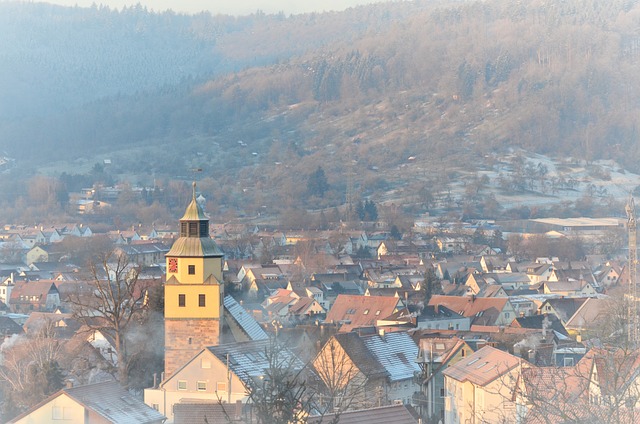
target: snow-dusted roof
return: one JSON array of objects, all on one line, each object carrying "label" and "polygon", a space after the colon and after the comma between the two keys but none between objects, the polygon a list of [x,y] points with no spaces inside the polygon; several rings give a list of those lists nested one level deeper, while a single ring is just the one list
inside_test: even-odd
[{"label": "snow-dusted roof", "polygon": [[253,317],[231,296],[225,296],[224,301],[224,306],[231,316],[246,333],[251,340],[264,340],[268,339],[268,335],[266,333]]},{"label": "snow-dusted roof", "polygon": [[395,332],[393,333],[388,333],[382,336],[378,335],[363,337],[363,340],[368,349],[376,358],[385,369],[389,375],[389,380],[394,381],[402,380],[414,377],[414,373],[421,371],[416,361],[418,354],[418,347],[408,333],[404,332]]},{"label": "snow-dusted roof", "polygon": [[305,365],[289,350],[280,346],[276,346],[271,340],[259,340],[255,341],[242,342],[216,346],[211,346],[207,348],[223,363],[227,363],[228,357],[229,368],[241,379],[246,382],[260,378],[270,367],[269,355],[276,355],[270,359],[276,361],[280,366],[294,370],[301,370]]},{"label": "snow-dusted roof", "polygon": [[84,407],[105,421],[113,424],[146,423],[159,423],[165,421],[166,417],[133,396],[115,381],[105,382],[63,389],[54,394],[38,405],[14,419],[15,423],[61,395],[65,394]]}]

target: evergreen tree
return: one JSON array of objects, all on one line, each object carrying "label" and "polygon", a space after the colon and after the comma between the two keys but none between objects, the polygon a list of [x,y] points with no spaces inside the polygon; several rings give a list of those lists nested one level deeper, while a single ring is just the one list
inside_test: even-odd
[{"label": "evergreen tree", "polygon": [[307,191],[310,196],[316,196],[322,198],[329,189],[329,185],[324,171],[322,167],[318,166],[318,168],[308,177],[307,186]]},{"label": "evergreen tree", "polygon": [[358,202],[356,206],[356,214],[361,221],[365,220],[365,210],[363,202]]},{"label": "evergreen tree", "polygon": [[374,202],[370,200],[366,200],[364,206],[364,213],[365,211],[366,220],[371,221],[376,221],[378,217],[377,207],[376,206]]},{"label": "evergreen tree", "polygon": [[425,274],[422,289],[424,293],[425,301],[424,299],[425,306],[429,302],[433,295],[442,294],[442,286],[440,281],[437,277],[434,268],[428,268]]},{"label": "evergreen tree", "polygon": [[391,226],[390,233],[390,237],[393,239],[397,240],[401,240],[402,238],[402,234],[396,225],[395,224]]}]

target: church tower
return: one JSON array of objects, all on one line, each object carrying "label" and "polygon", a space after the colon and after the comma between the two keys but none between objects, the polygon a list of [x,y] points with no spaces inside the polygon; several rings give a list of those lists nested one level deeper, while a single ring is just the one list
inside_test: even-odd
[{"label": "church tower", "polygon": [[209,221],[196,199],[196,185],[194,181],[193,186],[193,197],[180,221],[180,236],[166,255],[166,280],[164,288],[165,302],[164,310],[165,318],[165,378],[171,376],[175,371],[204,347],[219,344],[222,326],[224,289],[222,274],[222,253],[209,235]]}]

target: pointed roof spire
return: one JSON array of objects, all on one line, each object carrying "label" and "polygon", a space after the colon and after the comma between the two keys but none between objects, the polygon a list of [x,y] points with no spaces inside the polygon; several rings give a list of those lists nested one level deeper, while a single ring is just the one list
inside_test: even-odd
[{"label": "pointed roof spire", "polygon": [[196,182],[194,181],[192,185],[193,189],[192,199],[185,212],[184,216],[179,221],[199,221],[208,220],[203,210],[197,202],[196,197]]}]

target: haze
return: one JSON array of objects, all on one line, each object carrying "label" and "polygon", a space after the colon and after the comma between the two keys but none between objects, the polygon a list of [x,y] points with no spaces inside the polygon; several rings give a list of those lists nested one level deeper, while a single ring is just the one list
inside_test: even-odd
[{"label": "haze", "polygon": [[189,13],[198,13],[206,10],[214,14],[246,15],[261,10],[267,13],[276,13],[282,11],[289,14],[293,14],[334,10],[343,10],[354,6],[377,2],[370,0],[325,0],[321,2],[313,0],[244,0],[240,1],[226,0],[209,1],[203,0],[190,1],[168,0],[147,0],[133,1],[111,0],[97,2],[93,0],[56,0],[49,3],[71,6],[89,7],[94,3],[107,5],[111,7],[120,9],[124,6],[130,6],[139,3],[148,8],[157,11],[171,9],[176,12]]}]

